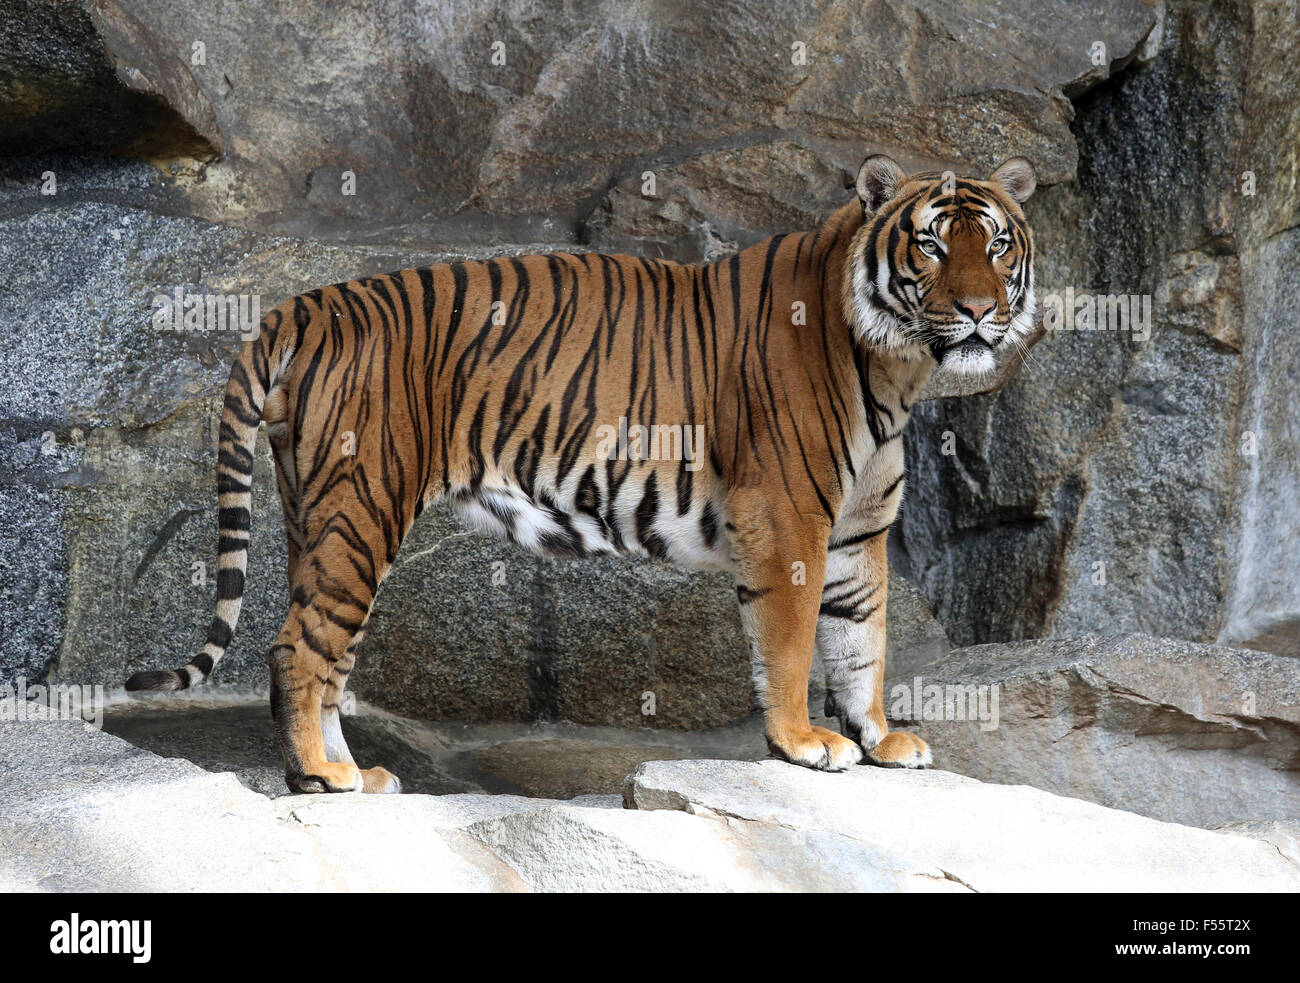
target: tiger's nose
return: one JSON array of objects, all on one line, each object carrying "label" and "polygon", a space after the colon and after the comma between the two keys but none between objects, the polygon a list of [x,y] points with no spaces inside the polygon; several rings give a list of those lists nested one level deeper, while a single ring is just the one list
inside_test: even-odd
[{"label": "tiger's nose", "polygon": [[995,306],[995,302],[990,299],[979,299],[975,300],[954,301],[954,307],[958,313],[970,319],[977,326]]}]

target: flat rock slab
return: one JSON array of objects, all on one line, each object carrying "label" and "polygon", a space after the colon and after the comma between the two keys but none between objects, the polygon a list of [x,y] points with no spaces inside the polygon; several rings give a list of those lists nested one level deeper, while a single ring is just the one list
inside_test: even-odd
[{"label": "flat rock slab", "polygon": [[231,773],[213,774],[181,759],[165,759],[75,721],[17,720],[0,724],[0,891],[386,890],[461,891],[671,891],[1300,890],[1300,867],[1270,840],[1165,824],[1027,788],[988,785],[944,773],[901,773],[863,768],[841,775],[819,774],[782,763],[708,760],[646,762],[628,781],[623,808],[610,796],[585,796],[566,801],[509,795],[285,796],[274,800],[244,787]]},{"label": "flat rock slab", "polygon": [[701,816],[722,817],[804,831],[828,833],[911,860],[913,871],[939,870],[945,878],[974,891],[1294,891],[1300,888],[1300,869],[1271,844],[1239,836],[1164,823],[1022,786],[993,785],[945,772],[857,768],[840,775],[825,775],[776,761],[755,762],[645,762],[629,780],[624,801],[634,808],[678,810]]}]

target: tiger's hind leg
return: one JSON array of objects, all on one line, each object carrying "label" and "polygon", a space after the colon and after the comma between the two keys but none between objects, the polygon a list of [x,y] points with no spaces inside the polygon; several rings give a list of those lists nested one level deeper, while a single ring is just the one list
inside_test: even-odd
[{"label": "tiger's hind leg", "polygon": [[295,792],[358,791],[381,792],[401,790],[397,778],[383,768],[358,769],[343,738],[339,717],[340,699],[364,633],[364,628],[378,587],[391,562],[385,554],[384,537],[367,520],[367,512],[341,488],[316,505],[315,514],[329,516],[296,553],[291,547],[292,575],[290,612],[269,654],[272,714],[284,757],[287,785]]},{"label": "tiger's hind leg", "polygon": [[[294,792],[400,792],[399,779],[382,767],[362,769],[356,765],[341,733],[340,699],[364,632],[363,627],[374,595],[371,578],[343,579],[329,574],[315,551],[302,555],[299,582],[295,587],[290,613],[268,657],[271,674],[271,709],[286,766],[286,783]],[[347,570],[355,574],[357,569],[348,563]]]},{"label": "tiger's hind leg", "polygon": [[866,762],[886,767],[921,768],[931,764],[931,752],[925,741],[913,734],[901,731],[889,732],[883,699],[886,631],[885,622],[888,569],[885,548],[887,533],[886,529],[861,541],[849,536],[841,546],[831,543],[817,629],[817,644],[823,658],[827,689],[825,715],[838,717],[843,733],[860,745],[866,755]]},{"label": "tiger's hind leg", "polygon": [[[361,772],[361,789],[366,792],[400,792],[400,781],[384,768],[358,769],[343,735],[341,723],[341,702],[349,675],[355,663],[357,651],[364,638],[370,606],[367,602],[364,614],[341,657],[323,656],[328,667],[319,702],[319,728],[324,757],[328,763],[348,766]],[[286,405],[281,393],[273,393],[268,402],[268,430],[276,467],[277,480],[284,516],[291,604],[306,595],[306,584],[300,582],[300,570],[315,570],[321,562],[317,555],[306,569],[301,560],[308,547],[300,511],[295,460],[286,413]],[[308,775],[327,770],[318,768],[312,773],[302,765],[312,754],[310,742],[300,750],[294,749],[296,727],[282,726],[277,715],[277,725],[286,759],[286,779],[294,791],[320,791],[354,787],[355,779],[345,771],[331,782],[322,774],[313,782]],[[281,634],[290,648],[272,651],[273,692],[277,665],[284,666],[286,674],[292,676],[294,646],[287,641],[294,631],[292,611]],[[354,605],[350,593],[336,597],[337,608],[331,622],[347,621],[368,592],[373,598],[373,592],[366,588],[357,594]],[[303,704],[287,699],[273,705],[273,716],[279,711],[293,720],[301,716],[296,709]],[[303,728],[311,727],[308,713]],[[331,632],[330,644],[338,644]]]}]

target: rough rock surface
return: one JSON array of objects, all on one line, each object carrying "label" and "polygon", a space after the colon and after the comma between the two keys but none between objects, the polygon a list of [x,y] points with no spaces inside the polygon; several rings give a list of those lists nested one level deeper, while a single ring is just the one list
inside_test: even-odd
[{"label": "rough rock surface", "polygon": [[1298,869],[1271,847],[1261,852],[1259,842],[1223,841],[1224,834],[1164,823],[1022,786],[992,785],[944,772],[857,768],[840,776],[826,776],[775,761],[743,762],[646,762],[628,780],[624,802],[639,809],[673,809],[700,815],[834,833],[910,859],[917,871],[933,870],[957,885],[976,891],[1129,891],[1289,890]]},{"label": "rough rock surface", "polygon": [[[358,701],[341,723],[352,754],[364,766],[383,765],[398,775],[406,792],[442,795],[467,791],[566,799],[581,795],[619,795],[625,776],[646,760],[690,758],[758,758],[767,754],[761,715],[753,712],[737,724],[708,730],[683,730],[586,726],[569,723],[433,723],[399,716]],[[184,758],[212,772],[232,771],[247,788],[274,798],[287,794],[279,745],[265,694],[221,688],[188,691],[187,695],[139,698],[110,695],[101,723],[104,731],[166,758]]]},{"label": "rough rock surface", "polygon": [[745,891],[1196,890],[1294,891],[1300,888],[1300,868],[1270,841],[1166,824],[1025,788],[994,786],[943,773],[905,773],[863,768],[841,775],[820,774],[778,762],[662,761],[643,764],[628,781],[623,810],[602,796],[563,801],[504,795],[287,796],[273,801],[244,787],[230,774],[211,774],[181,759],[166,760],[74,721],[0,722],[0,889],[11,891],[354,890],[555,891]]},{"label": "rough rock surface", "polygon": [[[994,11],[977,2],[898,0],[864,6],[744,0],[726,12],[688,4],[634,6],[597,0],[542,7],[524,0],[488,0],[452,6],[351,0],[322,7],[272,0],[217,9],[204,4],[114,0],[59,4],[58,16],[36,18],[31,0],[6,0],[1,10],[18,40],[58,33],[65,48],[115,74],[124,90],[157,98],[226,156],[179,178],[169,198],[193,213],[297,234],[307,227],[346,234],[404,224],[463,240],[508,223],[538,239],[576,230],[626,182],[638,184],[646,167],[664,172],[666,222],[691,237],[707,222],[726,238],[768,235],[768,225],[823,214],[841,182],[838,168],[856,168],[865,142],[891,149],[918,164],[963,160],[994,167],[1007,143],[1035,158],[1049,182],[1074,176],[1077,158],[1068,99],[1130,61],[1155,19],[1140,0],[1109,0],[1099,13],[1069,5],[1007,0]],[[797,186],[754,195],[752,184],[772,180],[775,159]],[[614,195],[612,227],[647,238]],[[51,145],[34,134],[12,153],[36,153]],[[342,194],[344,171],[357,175],[356,195]],[[11,61],[22,70],[25,46],[15,43]],[[691,196],[706,198],[702,222]],[[86,81],[111,90],[101,76]]]},{"label": "rough rock surface", "polygon": [[0,724],[0,885],[7,891],[392,891],[1081,891],[1297,891],[1300,867],[1270,840],[1175,826],[1030,789],[988,785],[942,772],[894,772],[862,767],[843,775],[823,775],[779,762],[649,761],[628,778],[624,810],[608,797],[589,796],[566,802],[499,794],[288,796],[272,800],[243,787],[231,774],[212,774],[181,759],[162,759],[78,722],[27,720]]},{"label": "rough rock surface", "polygon": [[[904,688],[887,692],[886,708],[899,726],[922,734],[932,745],[936,766],[981,780],[1029,785],[1166,821],[1206,827],[1265,817],[1281,820],[1300,820],[1300,661],[1267,653],[1131,635],[991,644],[956,650],[940,661],[916,670],[915,678],[891,681]],[[968,687],[998,687],[995,728],[972,718]],[[943,687],[949,718],[913,720],[916,705],[929,717],[930,687]],[[916,678],[922,683],[922,704],[915,703]]]},{"label": "rough rock surface", "polygon": [[886,677],[907,677],[918,667],[943,658],[953,647],[942,626],[935,618],[927,601],[914,584],[898,574],[891,574],[888,586],[886,656]]},{"label": "rough rock surface", "polygon": [[0,37],[0,130],[5,136],[5,155],[69,149],[84,153],[98,150],[148,156],[172,154],[207,158],[217,149],[209,141],[218,135],[208,113],[202,112],[203,99],[173,52],[165,62],[149,65],[152,75],[172,82],[163,93],[138,70],[118,64],[100,35],[94,6],[75,0],[5,0],[0,9],[6,29]]},{"label": "rough rock surface", "polygon": [[[1139,636],[1113,636],[1014,643],[955,650],[929,665],[899,665],[886,682],[886,707],[896,728],[917,731],[930,740],[938,767],[985,781],[1021,783],[1170,822],[1211,828],[1234,820],[1300,820],[1300,663],[1289,657]],[[597,727],[563,723],[426,722],[383,712],[363,702],[343,722],[357,760],[387,766],[399,775],[407,792],[488,792],[557,798],[617,792],[624,776],[643,761],[699,758],[755,760],[766,754],[761,715],[753,711],[736,724],[705,730]],[[103,729],[163,756],[187,758],[210,771],[233,771],[247,787],[274,797],[287,794],[265,695],[231,692],[220,686],[182,695],[130,699],[110,693]],[[825,695],[813,684],[809,707],[818,714]],[[835,729],[839,722],[815,717],[815,723]]]},{"label": "rough rock surface", "polygon": [[1300,821],[1293,820],[1284,822],[1274,821],[1252,821],[1227,824],[1216,828],[1216,831],[1261,839],[1272,844],[1284,858],[1293,863],[1300,864]]}]

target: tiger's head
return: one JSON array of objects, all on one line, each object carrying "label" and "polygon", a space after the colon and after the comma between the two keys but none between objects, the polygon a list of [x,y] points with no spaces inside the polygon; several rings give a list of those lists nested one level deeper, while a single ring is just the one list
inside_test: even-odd
[{"label": "tiger's head", "polygon": [[985,374],[995,369],[995,353],[1030,336],[1034,311],[1033,238],[1020,206],[1034,192],[1036,180],[1032,164],[1022,156],[1006,160],[985,182],[932,172],[908,175],[886,155],[872,155],[863,162],[855,183],[865,217],[851,244],[845,286],[845,313],[863,343],[884,348],[903,360],[931,356],[938,367],[964,374]]}]

